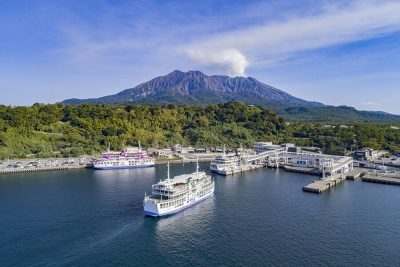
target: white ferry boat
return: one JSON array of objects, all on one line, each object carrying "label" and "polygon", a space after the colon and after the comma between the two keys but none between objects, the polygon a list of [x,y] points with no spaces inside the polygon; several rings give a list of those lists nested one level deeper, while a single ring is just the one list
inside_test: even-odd
[{"label": "white ferry boat", "polygon": [[212,172],[216,172],[219,173],[222,171],[235,169],[239,167],[240,163],[240,158],[236,156],[226,156],[225,154],[223,155],[217,156],[211,161],[210,165],[210,169]]},{"label": "white ferry boat", "polygon": [[212,196],[214,192],[214,182],[211,177],[204,172],[200,172],[197,163],[196,172],[189,174],[185,174],[177,176],[170,180],[169,169],[169,163],[168,166],[168,174],[167,179],[160,182],[152,186],[152,196],[145,196],[143,203],[145,216],[159,217],[174,214],[187,208]]},{"label": "white ferry boat", "polygon": [[210,171],[220,173],[225,171],[228,170],[237,169],[240,164],[240,158],[237,156],[230,156],[226,154],[226,149],[224,145],[223,150],[223,154],[217,156],[211,161],[210,166]]},{"label": "white ferry boat", "polygon": [[107,152],[103,153],[101,158],[97,158],[94,162],[94,169],[98,169],[102,170],[113,169],[137,168],[150,167],[154,166],[154,158],[148,156],[147,152],[142,150],[140,147],[136,148],[127,148],[121,152]]}]

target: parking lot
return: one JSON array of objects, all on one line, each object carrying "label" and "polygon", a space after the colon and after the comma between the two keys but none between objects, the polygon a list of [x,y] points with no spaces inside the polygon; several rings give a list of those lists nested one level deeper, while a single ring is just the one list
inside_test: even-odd
[{"label": "parking lot", "polygon": [[83,157],[60,158],[38,159],[32,159],[14,160],[0,161],[0,169],[3,170],[31,169],[42,169],[59,167],[68,166],[73,166],[77,167],[80,166],[85,167],[93,163],[93,157],[87,156],[81,156]]}]

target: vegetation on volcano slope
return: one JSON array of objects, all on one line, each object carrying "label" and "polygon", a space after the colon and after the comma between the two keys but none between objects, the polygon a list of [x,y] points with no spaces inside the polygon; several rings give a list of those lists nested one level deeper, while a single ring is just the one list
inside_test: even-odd
[{"label": "vegetation on volcano slope", "polygon": [[252,147],[253,143],[257,141],[294,142],[299,145],[321,147],[327,153],[342,154],[350,150],[367,146],[378,149],[385,149],[393,151],[400,150],[400,131],[390,126],[393,124],[365,122],[353,123],[346,128],[335,125],[327,126],[322,123],[285,123],[284,119],[272,112],[256,106],[235,102],[231,103],[200,106],[174,105],[157,106],[153,105],[96,105],[90,104],[77,106],[51,105],[36,104],[30,107],[20,107],[0,106],[0,159],[34,157],[75,156],[85,154],[96,154],[107,149],[108,145],[115,150],[128,146],[136,146],[139,139],[144,147],[169,147],[177,143],[187,145],[207,147],[220,145]]}]

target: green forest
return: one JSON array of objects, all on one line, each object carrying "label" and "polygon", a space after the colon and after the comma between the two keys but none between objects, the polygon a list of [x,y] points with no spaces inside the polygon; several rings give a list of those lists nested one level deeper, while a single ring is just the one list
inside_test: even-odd
[{"label": "green forest", "polygon": [[213,147],[225,144],[230,147],[251,147],[255,141],[294,142],[299,145],[321,147],[327,153],[342,154],[350,150],[366,146],[378,149],[385,149],[393,151],[400,150],[400,131],[386,123],[359,122],[341,126],[333,124],[327,125],[320,123],[286,123],[284,119],[269,110],[256,106],[234,102],[225,104],[216,104],[203,106],[173,105],[158,106],[148,105],[99,105],[89,104],[77,106],[67,106],[60,104],[49,105],[37,104],[30,107],[22,107],[0,106],[0,159],[34,157],[57,157],[76,156],[85,154],[95,155],[109,147],[115,150],[121,149],[125,146],[137,146],[139,139],[143,147],[169,147],[177,143],[185,145]]}]

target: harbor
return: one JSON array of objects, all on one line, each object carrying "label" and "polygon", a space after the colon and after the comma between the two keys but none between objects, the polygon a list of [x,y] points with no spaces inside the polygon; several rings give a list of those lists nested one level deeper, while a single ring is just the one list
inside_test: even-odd
[{"label": "harbor", "polygon": [[[153,168],[131,169],[116,171],[94,171],[90,169],[73,169],[66,171],[24,173],[0,176],[0,208],[3,246],[0,248],[4,266],[50,265],[56,261],[59,265],[74,265],[97,266],[113,261],[126,265],[168,265],[173,261],[185,267],[190,256],[192,263],[203,266],[235,262],[248,258],[245,264],[260,265],[265,264],[264,252],[269,254],[269,263],[279,265],[306,265],[311,262],[321,262],[321,255],[328,250],[334,255],[322,263],[327,263],[332,259],[343,265],[350,263],[392,265],[400,261],[379,256],[385,254],[390,244],[397,243],[398,236],[381,228],[396,229],[400,219],[394,211],[400,199],[398,187],[364,182],[343,182],[330,194],[321,195],[302,192],[302,186],[312,183],[316,176],[284,171],[271,168],[263,168],[226,177],[210,172],[208,163],[199,163],[201,168],[215,180],[215,194],[207,200],[170,217],[155,219],[143,216],[143,203],[144,192],[150,195],[152,186],[167,176],[167,165],[157,165]],[[195,163],[171,164],[171,177],[195,171]],[[290,250],[281,244],[284,236],[301,238],[305,242],[289,242]],[[338,243],[328,242],[321,248],[321,240],[341,239],[346,240]],[[341,253],[348,246],[355,248],[347,253]],[[29,253],[30,257],[21,257],[21,251]],[[171,254],[171,248],[180,252]],[[383,249],[379,244],[388,244]],[[196,249],[187,249],[195,245]],[[343,183],[350,184],[344,188]]]},{"label": "harbor", "polygon": [[[303,192],[317,193],[319,194],[332,189],[346,180],[355,180],[359,178],[366,182],[396,185],[400,185],[400,177],[394,169],[388,171],[388,167],[376,164],[368,164],[359,161],[355,161],[352,157],[331,155],[313,152],[290,143],[276,144],[269,142],[256,142],[251,149],[238,148],[234,149],[223,146],[212,148],[186,148],[175,144],[170,150],[166,149],[150,150],[139,147],[127,148],[120,152],[109,151],[102,153],[101,157],[85,156],[62,159],[45,159],[41,160],[29,159],[3,162],[0,174],[6,174],[48,171],[59,171],[88,168],[103,169],[140,168],[144,167],[151,168],[156,165],[170,164],[187,164],[198,162],[209,164],[209,170],[223,176],[230,176],[242,174],[263,168],[281,168],[286,171],[301,174],[306,174],[315,177],[314,181],[302,187]],[[371,154],[370,149],[365,151]]]}]

